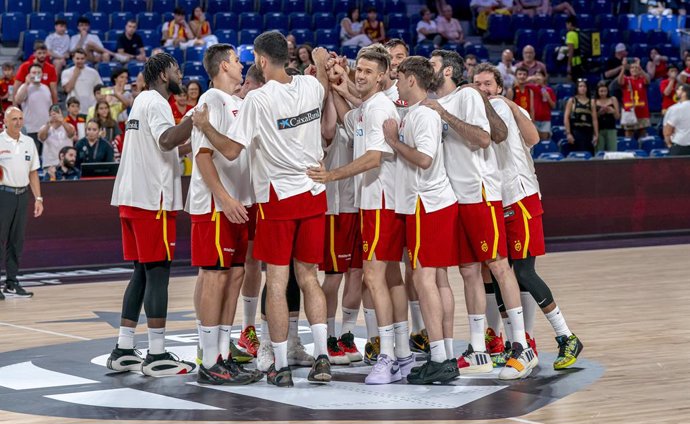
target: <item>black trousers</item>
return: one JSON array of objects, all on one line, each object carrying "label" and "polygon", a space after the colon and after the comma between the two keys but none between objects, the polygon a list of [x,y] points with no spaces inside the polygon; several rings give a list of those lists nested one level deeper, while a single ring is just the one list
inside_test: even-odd
[{"label": "black trousers", "polygon": [[669,150],[669,155],[672,156],[685,156],[690,155],[690,146],[683,146],[675,144],[672,144],[671,148]]},{"label": "black trousers", "polygon": [[4,267],[6,271],[6,283],[16,283],[20,260],[23,248],[25,229],[27,221],[27,212],[29,197],[29,189],[22,194],[18,195],[8,192],[0,191],[0,257],[2,260],[0,263],[0,270]]}]

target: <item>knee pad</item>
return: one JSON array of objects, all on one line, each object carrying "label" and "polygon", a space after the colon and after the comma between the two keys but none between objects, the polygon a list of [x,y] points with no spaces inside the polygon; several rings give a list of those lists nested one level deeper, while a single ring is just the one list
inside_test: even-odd
[{"label": "knee pad", "polygon": [[536,272],[534,265],[536,260],[533,256],[525,259],[516,260],[514,264],[515,273],[521,288],[521,290],[526,289],[532,296],[540,307],[545,307],[554,301],[553,296],[548,286],[539,276]]}]

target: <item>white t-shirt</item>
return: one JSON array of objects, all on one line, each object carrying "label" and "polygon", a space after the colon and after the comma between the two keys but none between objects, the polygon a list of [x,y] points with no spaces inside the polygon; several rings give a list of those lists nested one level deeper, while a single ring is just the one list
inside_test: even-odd
[{"label": "white t-shirt", "polygon": [[[80,114],[87,114],[90,107],[95,106],[96,102],[93,92],[93,88],[99,84],[104,84],[99,74],[95,69],[85,66],[82,70],[76,81],[73,89],[68,95],[68,97],[76,97],[80,102]],[[75,66],[73,66],[64,70],[61,75],[61,81],[63,88],[70,80],[75,70]]]},{"label": "white t-shirt", "polygon": [[116,206],[124,205],[147,210],[162,210],[170,211],[182,209],[181,174],[177,147],[169,151],[162,151],[158,141],[164,132],[175,125],[172,110],[167,100],[155,90],[145,90],[135,98],[126,126],[123,150],[110,204]]},{"label": "white t-shirt", "polygon": [[502,62],[498,62],[497,68],[501,74],[503,81],[503,87],[507,89],[512,87],[515,83],[515,76],[516,66],[512,65],[511,64],[510,69]]},{"label": "white t-shirt", "polygon": [[675,129],[671,139],[673,144],[676,144],[682,146],[690,146],[690,118],[690,101],[683,101],[672,106],[668,109],[664,117],[664,125],[671,125]]},{"label": "white t-shirt", "polygon": [[426,35],[419,31],[423,29],[432,34],[434,33],[438,33],[437,25],[435,21],[431,20],[430,22],[426,22],[421,19],[417,24],[416,29],[418,36],[418,42],[421,42],[427,40]]},{"label": "white t-shirt", "polygon": [[70,50],[70,42],[71,44],[70,36],[67,34],[59,35],[54,32],[49,34],[45,41],[46,46],[49,51],[56,53],[60,55],[65,56],[69,54]]},{"label": "white t-shirt", "polygon": [[[337,215],[340,213],[357,213],[358,209],[354,206],[355,202],[354,178],[353,177],[331,182],[326,184],[326,189],[328,208],[326,215]],[[347,132],[343,126],[338,125],[336,129],[336,134],[330,146],[324,148],[326,154],[324,162],[326,169],[331,170],[344,166],[353,161],[354,147],[353,139],[348,136]]]},{"label": "white t-shirt", "polygon": [[412,164],[397,154],[396,175],[395,209],[397,213],[409,215],[414,214],[416,210],[417,197],[421,199],[427,213],[434,212],[449,206],[457,202],[445,170],[443,150],[441,146],[442,122],[438,113],[427,107],[416,104],[409,108],[400,125],[400,141],[433,159],[430,168],[424,169]]},{"label": "white t-shirt", "polygon": [[280,200],[310,191],[314,195],[325,191],[325,186],[310,179],[306,173],[309,168],[318,167],[323,155],[321,143],[321,109],[325,95],[323,87],[316,78],[309,76],[294,76],[290,83],[282,84],[272,80],[247,94],[241,107],[237,118],[232,124],[227,135],[233,140],[247,147],[256,142],[257,148],[251,155],[252,166],[251,173],[257,203],[266,203],[269,199],[271,185]]},{"label": "white t-shirt", "polygon": [[[230,196],[247,206],[252,205],[248,155],[244,148],[237,159],[230,161],[216,150],[202,131],[195,127],[192,131],[191,137],[194,167],[193,165],[192,172],[185,210],[192,214],[205,214],[211,212],[211,201],[213,196],[215,210],[222,211],[222,207],[204,180],[197,165],[196,157],[202,147],[213,151],[212,159],[222,184]],[[239,107],[231,96],[217,89],[211,88],[199,98],[198,105],[207,104],[209,112],[209,122],[220,134],[226,134],[239,111]]]},{"label": "white t-shirt", "polygon": [[388,119],[400,120],[394,104],[383,92],[378,92],[362,103],[359,107],[348,112],[345,117],[345,127],[349,137],[354,138],[354,160],[371,150],[383,152],[381,166],[354,176],[355,188],[355,207],[366,210],[383,209],[383,201],[385,197],[385,209],[395,210],[395,155],[390,146],[385,142],[383,130],[383,123]]},{"label": "white t-shirt", "polygon": [[[539,186],[531,155],[522,138],[516,121],[508,105],[502,99],[491,99],[490,102],[507,127],[508,131],[508,138],[500,144],[492,143],[492,146],[496,153],[501,175],[502,201],[505,206],[513,204],[522,199],[539,192]],[[529,113],[520,106],[520,111],[529,119]]]},{"label": "white t-shirt", "polygon": [[382,92],[387,97],[393,102],[398,102],[399,98],[399,92],[397,86],[397,80],[394,80],[392,86]]},{"label": "white t-shirt", "polygon": [[26,135],[20,133],[18,140],[11,138],[5,130],[0,135],[0,165],[2,172],[0,176],[0,185],[18,188],[29,186],[29,173],[36,170],[40,167],[39,155],[34,142],[32,138]]},{"label": "white t-shirt", "polygon": [[62,148],[68,146],[73,146],[74,144],[71,138],[67,136],[67,132],[61,124],[59,127],[55,128],[51,126],[48,127],[48,137],[43,141],[42,156],[42,163],[43,167],[52,166],[56,166],[60,164],[59,159],[59,153]]},{"label": "white t-shirt", "polygon": [[[472,145],[453,130],[448,124],[444,123],[443,128],[445,164],[448,176],[459,204],[473,204],[482,202],[482,186],[486,193],[486,201],[501,201],[501,187],[500,176],[494,150],[490,148],[483,149]],[[482,97],[474,88],[459,88],[438,100],[439,104],[454,116],[471,125],[477,126],[490,134],[490,127]]]},{"label": "white t-shirt", "polygon": [[80,45],[81,38],[81,34],[77,33],[70,38],[70,45],[69,50],[72,52],[78,48],[86,49],[87,44],[92,44],[97,46],[103,48],[103,45],[98,35],[89,33],[86,36]]},{"label": "white t-shirt", "polygon": [[40,129],[49,119],[49,109],[52,103],[52,96],[49,88],[44,84],[38,84],[30,83],[27,87],[27,96],[25,100],[21,105],[21,108],[24,113],[24,126],[27,133],[37,133]]}]

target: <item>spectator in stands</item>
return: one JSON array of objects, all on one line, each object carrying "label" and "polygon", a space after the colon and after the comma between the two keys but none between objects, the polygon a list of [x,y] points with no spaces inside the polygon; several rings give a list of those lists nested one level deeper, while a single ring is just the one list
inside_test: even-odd
[{"label": "spectator in stands", "polygon": [[[464,59],[465,69],[463,73],[463,78],[467,81],[472,81],[473,79],[474,71],[478,63],[477,57],[473,54],[467,54]],[[505,96],[505,91],[504,94]]]},{"label": "spectator in stands", "polygon": [[10,62],[5,62],[2,66],[2,76],[0,79],[0,118],[4,118],[4,111],[13,104],[14,84],[15,83],[14,70],[14,64]]},{"label": "spectator in stands", "polygon": [[[564,13],[573,16],[577,14],[575,10],[570,3],[566,1],[553,5],[552,4],[551,0],[540,0],[541,5],[536,8],[536,15],[551,15],[554,13]],[[535,0],[515,0],[519,4],[524,4],[528,3],[531,4],[535,3]],[[523,8],[525,13],[529,13],[528,9]]]},{"label": "spectator in stands", "polygon": [[59,163],[57,166],[48,168],[42,180],[45,181],[55,181],[78,180],[80,177],[80,170],[76,166],[77,152],[75,146],[64,146],[59,153]]},{"label": "spectator in stands", "polygon": [[663,78],[667,76],[668,64],[668,57],[661,55],[656,47],[652,47],[650,51],[649,56],[649,60],[646,66],[646,70],[651,80]]},{"label": "spectator in stands", "polygon": [[606,81],[602,80],[597,85],[597,91],[595,101],[598,123],[598,141],[596,147],[597,152],[602,151],[617,151],[617,136],[616,123],[620,117],[620,109],[618,99],[610,94],[608,85]]},{"label": "spectator in stands", "polygon": [[617,77],[620,73],[623,67],[623,61],[628,55],[627,49],[625,43],[618,43],[615,47],[614,56],[607,59],[604,66],[604,79],[609,80]]},{"label": "spectator in stands", "polygon": [[75,131],[73,138],[73,143],[74,143],[85,136],[86,115],[80,113],[80,103],[77,98],[72,96],[68,98],[66,102],[67,106],[67,115],[64,120],[74,127]]},{"label": "spectator in stands", "polygon": [[298,65],[297,69],[298,69],[300,73],[304,74],[305,69],[311,65],[315,65],[312,59],[312,47],[307,44],[302,44],[297,50],[298,61]]},{"label": "spectator in stands", "polygon": [[50,90],[46,85],[42,83],[42,65],[35,63],[30,66],[29,71],[23,82],[16,91],[14,96],[15,104],[21,105],[21,108],[24,113],[24,127],[28,136],[34,140],[39,156],[42,151],[42,144],[38,138],[38,132],[49,118],[49,109],[52,104]]},{"label": "spectator in stands", "polygon": [[137,61],[146,61],[146,55],[144,43],[140,35],[136,32],[137,28],[137,21],[134,19],[130,19],[126,24],[124,32],[117,38],[117,46],[116,48],[118,57],[122,58],[126,61],[136,60]]},{"label": "spectator in stands", "polygon": [[59,75],[65,66],[67,61],[70,57],[70,37],[67,33],[67,22],[63,19],[56,19],[54,26],[55,31],[46,38],[45,42],[52,64],[55,68],[57,74]]},{"label": "spectator in stands", "polygon": [[106,97],[106,101],[110,106],[111,110],[111,114],[117,122],[126,122],[128,115],[128,109],[132,106],[134,98],[131,92],[131,86],[129,83],[129,74],[126,68],[118,68],[113,71],[111,75],[111,80],[114,84],[112,88],[112,93]]},{"label": "spectator in stands", "polygon": [[488,29],[488,24],[489,16],[494,13],[510,14],[513,6],[513,0],[471,0],[470,5],[471,10],[475,19],[475,25],[480,34]]},{"label": "spectator in stands", "polygon": [[288,49],[288,63],[285,68],[297,69],[299,65],[299,60],[297,54],[297,50],[296,46],[294,42],[288,39],[287,41]]},{"label": "spectator in stands", "polygon": [[683,61],[684,67],[683,71],[679,74],[678,79],[680,83],[686,84],[690,83],[689,78],[690,80],[690,54],[689,54],[685,56]]},{"label": "spectator in stands", "polygon": [[135,81],[132,85],[132,94],[133,98],[136,98],[138,94],[145,90],[146,88],[146,84],[144,79],[143,72],[139,72]]},{"label": "spectator in stands", "polygon": [[114,162],[114,154],[113,147],[107,141],[100,137],[101,130],[99,122],[94,119],[87,121],[86,130],[86,136],[77,142],[75,147],[77,151],[77,167],[81,167],[83,163]]},{"label": "spectator in stands", "polygon": [[112,117],[110,106],[107,101],[103,100],[96,103],[96,115],[94,118],[99,124],[100,128],[100,132],[99,136],[110,143],[114,140],[116,136],[120,135],[121,131],[116,121]]},{"label": "spectator in stands", "polygon": [[515,84],[513,88],[513,93],[512,100],[518,105],[529,112],[531,118],[534,120],[534,101],[535,93],[532,87],[527,84],[527,68],[517,68],[515,72]]},{"label": "spectator in stands", "polygon": [[70,42],[70,50],[73,54],[77,49],[82,49],[86,54],[87,59],[91,62],[109,62],[114,53],[104,48],[104,47],[98,35],[90,33],[90,21],[86,16],[81,16],[78,20],[78,33],[72,36]]},{"label": "spectator in stands", "polygon": [[182,85],[180,94],[176,94],[172,95],[169,99],[169,103],[171,106],[174,119],[176,124],[180,122],[184,116],[191,108],[187,106],[187,90],[185,86]]},{"label": "spectator in stands", "polygon": [[676,93],[678,99],[678,103],[669,108],[664,118],[663,125],[663,133],[666,144],[669,148],[669,155],[675,156],[678,155],[690,156],[690,118],[690,89],[690,85],[686,84],[682,84],[677,88]]},{"label": "spectator in stands", "polygon": [[186,84],[187,94],[187,105],[190,109],[196,107],[199,98],[203,91],[201,86],[199,82],[195,80],[191,80]]},{"label": "spectator in stands", "polygon": [[75,145],[72,139],[76,132],[73,126],[64,120],[63,114],[60,105],[56,104],[50,107],[49,112],[49,119],[38,131],[38,138],[43,144],[43,149],[41,158],[43,168],[54,167],[58,166],[60,162],[59,153],[63,147]]},{"label": "spectator in stands", "polygon": [[251,91],[264,85],[266,81],[261,70],[253,63],[247,71],[244,82],[238,95],[242,99],[244,99],[247,93]]},{"label": "spectator in stands", "polygon": [[535,74],[527,79],[529,82],[528,87],[532,90],[533,94],[534,123],[539,133],[540,140],[549,140],[551,136],[551,111],[556,105],[556,96],[554,90],[546,84],[546,74],[541,70],[537,70]]},{"label": "spectator in stands", "polygon": [[372,44],[372,42],[367,35],[363,33],[363,23],[360,18],[360,9],[357,7],[353,7],[349,9],[348,14],[340,23],[340,35],[341,45],[346,46],[355,46],[364,47]]},{"label": "spectator in stands", "polygon": [[677,66],[673,64],[669,64],[667,72],[667,78],[661,81],[660,85],[660,89],[662,96],[662,114],[665,114],[668,109],[677,102],[676,96],[677,80],[678,74],[678,70]]},{"label": "spectator in stands", "polygon": [[[28,59],[19,66],[15,79],[13,92],[16,95],[20,85],[25,81],[30,71],[30,67],[35,63],[41,67],[42,72],[41,74],[42,78],[41,82],[48,87],[51,94],[51,104],[58,103],[57,86],[57,74],[55,68],[48,60],[48,53],[46,45],[42,41],[38,40],[34,43],[34,52]],[[14,101],[16,106],[22,103]],[[47,110],[50,105],[46,106],[46,116]]]},{"label": "spectator in stands", "polygon": [[374,43],[381,43],[385,42],[386,38],[385,30],[383,22],[378,20],[378,15],[376,7],[369,7],[367,11],[367,20],[363,24],[363,33]]},{"label": "spectator in stands", "polygon": [[417,34],[417,43],[428,42],[433,43],[435,48],[439,48],[442,40],[442,36],[438,32],[436,21],[432,19],[431,11],[427,7],[423,7],[420,11],[421,20],[417,24],[416,28]]},{"label": "spectator in stands", "polygon": [[566,44],[568,48],[567,57],[567,72],[572,81],[577,81],[585,75],[585,71],[582,63],[582,58],[579,45],[580,41],[579,36],[579,30],[577,27],[577,18],[574,16],[569,16],[566,21],[566,27],[567,31],[566,36]]},{"label": "spectator in stands", "polygon": [[192,19],[189,24],[192,31],[197,41],[202,41],[206,47],[219,43],[216,36],[212,34],[210,24],[206,18],[205,11],[201,6],[194,7]]},{"label": "spectator in stands", "polygon": [[203,46],[205,41],[196,39],[194,33],[186,20],[186,13],[183,8],[177,7],[174,11],[174,16],[172,20],[165,23],[162,28],[162,40],[165,47],[178,47],[184,49],[193,46]]},{"label": "spectator in stands", "polygon": [[506,48],[502,53],[501,57],[501,61],[498,63],[497,68],[501,74],[503,81],[504,92],[508,98],[512,98],[512,88],[515,83],[515,72],[517,68],[514,64],[514,56],[512,50]]},{"label": "spectator in stands", "polygon": [[527,69],[529,78],[530,77],[534,76],[536,73],[541,71],[545,77],[548,73],[546,67],[546,66],[543,62],[536,60],[536,53],[534,47],[530,45],[526,45],[522,50],[522,54],[523,60],[517,63],[515,67],[522,67]]},{"label": "spectator in stands", "polygon": [[87,113],[89,108],[95,104],[96,100],[93,93],[94,87],[99,84],[104,84],[98,72],[86,64],[88,53],[84,50],[79,48],[73,51],[73,58],[74,66],[65,69],[61,76],[61,80],[64,91],[70,96],[76,97],[80,103],[80,113]]},{"label": "spectator in stands", "polygon": [[446,4],[442,7],[441,12],[436,21],[438,32],[442,37],[442,44],[449,43],[453,43],[461,45],[464,44],[464,31],[458,19],[454,18],[452,6]]},{"label": "spectator in stands", "polygon": [[592,153],[594,152],[594,147],[598,141],[598,123],[596,109],[594,101],[589,96],[587,82],[583,79],[579,79],[577,83],[575,96],[569,98],[566,104],[564,116],[564,123],[566,131],[567,141],[571,146],[571,151],[586,151]]},{"label": "spectator in stands", "polygon": [[[618,83],[622,90],[623,105],[623,109],[627,111],[634,110],[637,122],[634,124],[622,125],[625,131],[626,137],[632,137],[636,135],[641,138],[647,134],[647,128],[651,126],[650,119],[650,115],[647,92],[647,87],[649,83],[649,77],[642,69],[639,58],[637,58],[630,66],[630,76],[625,76],[623,67],[618,78]],[[623,66],[627,65],[627,59],[624,59]]]},{"label": "spectator in stands", "polygon": [[93,93],[95,100],[93,106],[90,106],[87,112],[86,117],[87,122],[95,117],[95,104],[100,101],[106,99],[109,89],[102,84],[98,84],[93,87]]}]

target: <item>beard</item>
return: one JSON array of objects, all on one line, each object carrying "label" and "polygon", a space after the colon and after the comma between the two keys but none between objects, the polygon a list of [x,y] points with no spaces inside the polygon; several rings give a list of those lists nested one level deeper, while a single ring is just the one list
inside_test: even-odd
[{"label": "beard", "polygon": [[64,159],[63,162],[63,167],[69,169],[73,169],[75,166],[75,162],[74,160],[70,160]]},{"label": "beard", "polygon": [[169,79],[168,86],[168,91],[172,93],[174,95],[178,95],[182,94],[182,88],[180,84],[174,81],[170,80]]}]

